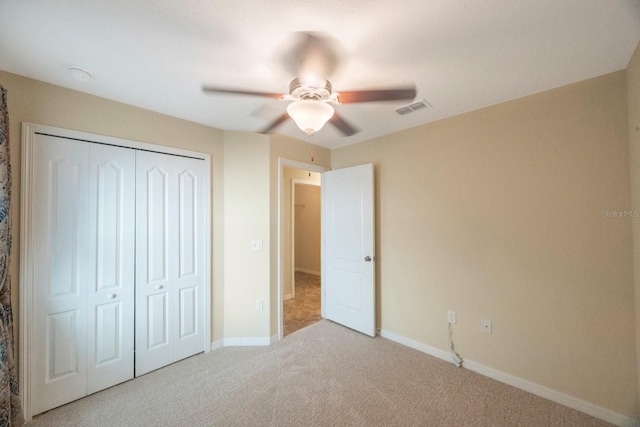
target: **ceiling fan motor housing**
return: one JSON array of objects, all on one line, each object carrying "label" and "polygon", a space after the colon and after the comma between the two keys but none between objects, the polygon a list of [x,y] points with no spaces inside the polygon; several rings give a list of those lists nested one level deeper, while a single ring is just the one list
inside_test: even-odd
[{"label": "ceiling fan motor housing", "polygon": [[295,78],[289,85],[289,94],[293,99],[302,100],[308,100],[331,101],[332,89],[331,83],[327,80],[323,80],[315,84],[309,83],[303,83],[299,78]]}]

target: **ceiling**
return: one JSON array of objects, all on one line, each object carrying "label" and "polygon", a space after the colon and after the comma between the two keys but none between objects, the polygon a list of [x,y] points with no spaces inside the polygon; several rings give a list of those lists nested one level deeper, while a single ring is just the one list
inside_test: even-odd
[{"label": "ceiling", "polygon": [[[0,0],[0,69],[42,81],[226,130],[260,131],[285,110],[286,102],[272,99],[224,95],[205,95],[201,89],[203,84],[244,88],[259,91],[286,93],[293,75],[283,66],[282,51],[296,31],[324,32],[339,41],[344,56],[339,71],[330,77],[335,90],[357,90],[416,83],[418,99],[426,99],[431,107],[401,117],[394,110],[407,102],[338,105],[335,109],[361,132],[346,138],[329,125],[309,138],[289,120],[276,131],[331,149],[625,68],[640,39],[640,0],[322,0],[277,0],[263,1],[219,0]],[[73,66],[84,68],[95,76],[91,81],[76,81],[67,70]]]}]

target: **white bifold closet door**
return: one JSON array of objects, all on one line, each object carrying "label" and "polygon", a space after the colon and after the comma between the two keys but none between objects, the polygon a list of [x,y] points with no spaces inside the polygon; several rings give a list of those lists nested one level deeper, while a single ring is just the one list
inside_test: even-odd
[{"label": "white bifold closet door", "polygon": [[122,148],[92,144],[44,135],[36,135],[33,154],[34,182],[33,202],[34,270],[34,349],[31,366],[35,368],[32,377],[33,413],[39,413],[131,378],[134,374],[134,285],[134,230],[135,192],[131,183],[135,178],[135,152]]},{"label": "white bifold closet door", "polygon": [[37,414],[200,352],[204,351],[205,287],[204,185],[206,164],[200,159],[162,154],[35,133],[33,144],[32,230],[34,298],[31,367],[32,414]]},{"label": "white bifold closet door", "polygon": [[152,152],[138,152],[136,170],[137,209],[136,214],[136,375],[140,375],[173,362],[203,351],[204,333],[204,261],[205,248],[203,208],[205,165],[203,160],[181,157],[172,157]]}]

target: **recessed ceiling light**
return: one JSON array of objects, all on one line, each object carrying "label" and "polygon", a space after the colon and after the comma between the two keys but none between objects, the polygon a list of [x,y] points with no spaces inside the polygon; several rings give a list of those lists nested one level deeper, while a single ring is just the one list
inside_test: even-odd
[{"label": "recessed ceiling light", "polygon": [[93,75],[88,71],[84,69],[77,67],[70,67],[68,70],[70,74],[74,79],[82,81],[88,81],[93,79]]}]

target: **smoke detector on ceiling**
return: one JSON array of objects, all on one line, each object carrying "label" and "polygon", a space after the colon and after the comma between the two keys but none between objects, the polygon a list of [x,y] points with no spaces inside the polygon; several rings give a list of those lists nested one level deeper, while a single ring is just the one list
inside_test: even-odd
[{"label": "smoke detector on ceiling", "polygon": [[424,99],[422,99],[407,105],[400,107],[395,110],[399,115],[406,115],[414,112],[420,110],[430,108],[433,106]]},{"label": "smoke detector on ceiling", "polygon": [[93,75],[88,71],[79,67],[70,67],[68,70],[71,76],[75,79],[81,81],[88,81],[93,79]]}]

